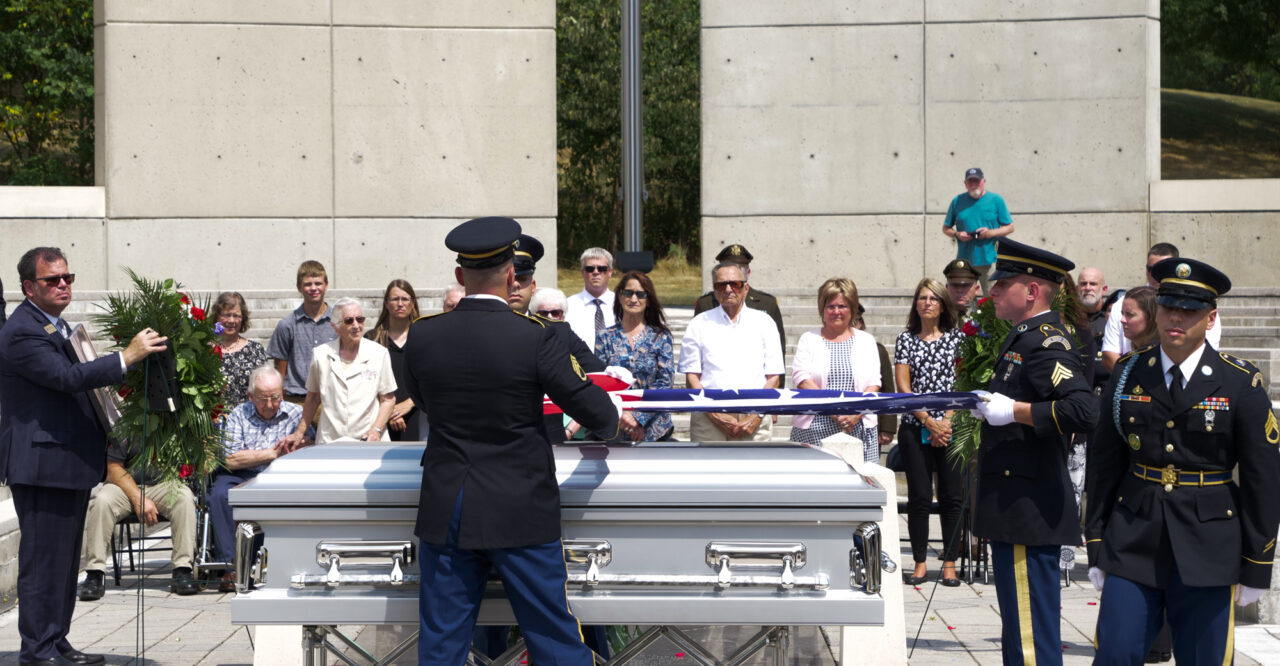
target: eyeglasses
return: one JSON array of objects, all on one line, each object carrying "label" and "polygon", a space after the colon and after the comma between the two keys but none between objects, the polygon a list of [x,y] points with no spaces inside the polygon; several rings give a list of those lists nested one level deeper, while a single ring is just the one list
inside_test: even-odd
[{"label": "eyeglasses", "polygon": [[267,403],[280,402],[283,398],[282,394],[265,395],[251,394],[251,398],[255,401]]},{"label": "eyeglasses", "polygon": [[34,278],[38,281],[44,282],[48,287],[56,287],[64,280],[69,285],[73,284],[75,280],[75,274],[68,273],[57,275]]},{"label": "eyeglasses", "polygon": [[357,322],[361,324],[365,324],[366,318],[363,316],[358,316],[354,317],[347,317],[341,320],[343,324],[348,325],[354,324],[352,323]]},{"label": "eyeglasses", "polygon": [[746,283],[740,280],[733,280],[729,281],[724,281],[714,282],[713,285],[714,289],[719,290],[723,290],[727,289],[735,291],[741,290]]},{"label": "eyeglasses", "polygon": [[537,310],[536,313],[541,316],[548,318],[558,319],[563,317],[564,313],[564,309],[551,309],[549,310]]},{"label": "eyeglasses", "polygon": [[588,273],[605,273],[611,270],[607,265],[603,266],[599,265],[592,266],[585,266],[582,268],[583,272]]},{"label": "eyeglasses", "polygon": [[228,320],[243,320],[243,315],[236,313],[221,313],[218,318]]},{"label": "eyeglasses", "polygon": [[642,300],[647,299],[647,292],[643,290],[623,289],[618,292],[624,299],[633,297]]}]

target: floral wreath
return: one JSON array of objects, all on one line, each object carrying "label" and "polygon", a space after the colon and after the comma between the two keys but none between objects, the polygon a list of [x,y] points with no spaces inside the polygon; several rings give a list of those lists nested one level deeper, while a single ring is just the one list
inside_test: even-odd
[{"label": "floral wreath", "polygon": [[222,437],[218,422],[225,408],[221,401],[225,380],[221,371],[222,349],[217,343],[220,326],[206,320],[210,302],[207,296],[197,306],[172,278],[154,283],[126,269],[135,289],[133,293],[108,296],[104,314],[94,315],[93,320],[113,341],[112,350],[122,350],[142,329],[151,328],[169,339],[175,359],[176,378],[181,394],[174,411],[149,409],[147,397],[147,364],[155,361],[155,354],[129,368],[118,391],[120,414],[112,429],[112,439],[120,442],[141,441],[143,447],[130,462],[130,466],[143,462],[157,470],[162,483],[210,473],[221,458]]}]

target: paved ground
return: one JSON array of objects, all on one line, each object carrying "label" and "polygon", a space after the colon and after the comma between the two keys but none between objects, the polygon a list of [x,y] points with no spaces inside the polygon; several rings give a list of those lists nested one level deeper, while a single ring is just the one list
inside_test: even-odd
[{"label": "paved ground", "polygon": [[[77,603],[71,640],[79,649],[108,655],[107,664],[251,664],[253,660],[252,632],[229,624],[229,595],[210,590],[189,598],[168,593],[168,553],[155,553],[146,560],[146,577],[126,573],[119,588],[108,578],[108,592],[101,601]],[[907,646],[914,649],[910,664],[1000,664],[999,617],[993,586],[979,582],[950,589],[928,583],[906,593]],[[1092,636],[1096,620],[1098,596],[1084,576],[1082,551],[1075,581],[1062,594],[1062,628],[1065,664],[1087,664],[1093,659]],[[1236,629],[1236,665],[1280,664],[1280,626],[1242,625]],[[796,630],[791,637],[790,664],[833,664],[840,653],[838,629],[809,627]],[[735,642],[745,641],[755,628],[708,628],[689,632],[723,657]],[[0,666],[18,663],[17,609],[0,614]],[[687,665],[693,661],[673,644],[661,638],[634,663],[646,665]],[[347,635],[358,635],[361,627],[345,627]],[[759,656],[751,664],[771,663]],[[885,582],[901,580],[896,573]],[[920,631],[918,644],[913,641],[918,627]],[[900,559],[910,560],[909,550]],[[144,648],[145,657],[135,660]]]}]

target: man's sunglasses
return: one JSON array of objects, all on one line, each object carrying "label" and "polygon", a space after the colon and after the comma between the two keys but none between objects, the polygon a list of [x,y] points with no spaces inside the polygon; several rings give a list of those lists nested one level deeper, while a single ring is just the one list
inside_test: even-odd
[{"label": "man's sunglasses", "polygon": [[558,319],[564,316],[564,309],[551,309],[549,310],[536,310],[537,314],[544,317]]},{"label": "man's sunglasses", "polygon": [[45,283],[47,286],[54,287],[58,286],[64,280],[69,285],[74,283],[76,275],[69,273],[65,274],[34,278],[37,280]]},{"label": "man's sunglasses", "polygon": [[582,271],[587,273],[591,273],[595,272],[602,273],[609,272],[607,271],[612,270],[607,266],[583,266]]},{"label": "man's sunglasses", "polygon": [[365,323],[366,319],[364,316],[357,316],[355,317],[346,317],[342,319],[342,323],[346,325],[350,325],[356,322],[363,324]]},{"label": "man's sunglasses", "polygon": [[735,291],[741,290],[746,283],[740,280],[734,280],[730,281],[721,281],[713,283],[713,287],[718,290],[731,289]]}]

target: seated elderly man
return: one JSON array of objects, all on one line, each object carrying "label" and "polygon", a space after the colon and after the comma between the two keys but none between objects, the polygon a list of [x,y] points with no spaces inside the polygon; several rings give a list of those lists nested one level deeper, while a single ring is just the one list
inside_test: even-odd
[{"label": "seated elderly man", "polygon": [[[784,368],[781,342],[773,321],[765,312],[744,306],[750,289],[746,271],[739,263],[723,262],[712,269],[713,291],[719,306],[695,316],[688,325],[681,346],[678,370],[686,374],[686,385],[692,389],[745,389],[778,388]],[[690,415],[691,441],[768,441],[771,436],[772,419],[760,414],[696,413]]]},{"label": "seated elderly man", "polygon": [[[257,476],[269,463],[287,452],[283,441],[296,430],[301,421],[302,407],[283,401],[283,382],[280,373],[270,366],[262,366],[252,371],[249,377],[249,401],[236,406],[229,414],[224,425],[224,469],[215,473],[210,487],[208,500],[216,557],[219,562],[232,562],[235,554],[234,525],[227,494],[231,488]],[[234,589],[234,572],[229,571],[223,577],[218,590],[228,593]]]},{"label": "seated elderly man", "polygon": [[[160,484],[158,470],[147,469],[140,487],[126,464],[138,453],[138,445],[112,443],[107,450],[106,481],[94,490],[88,505],[82,549],[85,560],[86,576],[78,591],[78,598],[83,601],[98,600],[104,595],[105,563],[109,544],[116,524],[132,511],[146,527],[157,525],[162,515],[170,521],[172,534],[172,580],[169,590],[180,595],[193,595],[199,591],[192,569],[197,519],[194,495],[187,486],[179,484]],[[142,473],[141,466],[135,466],[133,472]]]},{"label": "seated elderly man", "polygon": [[564,321],[567,307],[567,298],[561,290],[553,288],[543,288],[537,290],[530,300],[529,311],[539,316],[555,321]]}]

